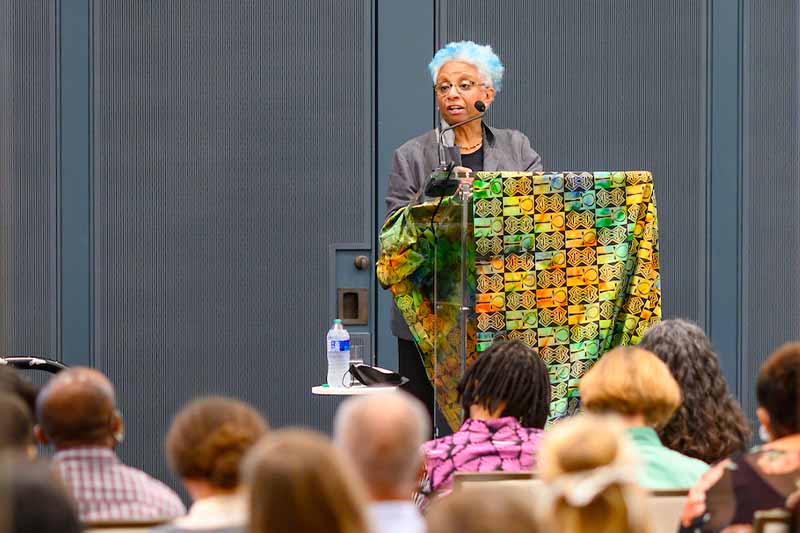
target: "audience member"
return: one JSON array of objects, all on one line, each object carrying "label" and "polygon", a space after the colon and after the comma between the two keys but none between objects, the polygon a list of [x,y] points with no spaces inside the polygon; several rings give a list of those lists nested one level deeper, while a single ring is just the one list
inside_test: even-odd
[{"label": "audience member", "polygon": [[165,532],[183,532],[200,530],[208,532],[232,533],[243,532],[247,521],[246,495],[240,487],[239,473],[241,460],[245,454],[267,431],[267,424],[255,410],[245,403],[232,399],[220,397],[209,397],[192,401],[178,413],[171,426],[166,439],[166,449],[168,460],[172,468],[180,477],[184,486],[194,502],[187,515],[176,519],[171,524],[160,527],[156,531]]},{"label": "audience member", "polygon": [[636,456],[624,434],[625,425],[616,418],[590,415],[579,415],[557,423],[542,444],[539,460],[539,473],[547,488],[545,501],[541,507],[541,520],[549,526],[546,530],[564,533],[647,533],[651,529],[646,514],[644,497],[636,482]]},{"label": "audience member", "polygon": [[33,458],[37,453],[33,433],[33,420],[28,406],[18,397],[9,393],[0,392],[0,452],[8,452]]},{"label": "audience member", "polygon": [[708,468],[707,463],[681,454],[662,445],[655,430],[666,424],[681,402],[680,388],[671,375],[666,364],[651,353],[635,347],[618,347],[605,354],[585,375],[579,384],[581,399],[586,410],[596,413],[613,413],[621,416],[628,428],[626,433],[642,460],[638,482],[644,487],[652,489],[674,489],[691,487]]},{"label": "audience member", "polygon": [[430,441],[423,446],[426,457],[426,474],[429,484],[422,492],[443,494],[451,490],[453,473],[457,471],[526,471],[534,468],[537,451],[549,413],[550,383],[547,368],[536,351],[517,341],[495,343],[480,355],[467,370],[457,388],[465,419],[460,429],[452,435]]},{"label": "audience member", "polygon": [[755,511],[786,507],[787,498],[797,489],[800,476],[800,410],[798,406],[800,387],[800,343],[795,342],[781,347],[768,358],[761,368],[756,385],[758,405],[757,418],[767,434],[769,442],[747,454],[735,455],[712,466],[691,490],[682,518],[683,532],[719,532],[736,526],[744,528],[752,524]]},{"label": "audience member", "polygon": [[418,508],[412,501],[412,495],[417,487],[417,481],[423,466],[422,445],[429,436],[430,420],[427,410],[423,404],[408,393],[402,392],[393,392],[370,397],[364,396],[351,398],[342,404],[337,413],[335,423],[335,438],[338,445],[352,460],[357,471],[365,482],[372,502],[367,509],[372,533],[413,533],[425,531],[425,525]]},{"label": "audience member", "polygon": [[20,372],[11,367],[4,364],[0,364],[0,392],[5,392],[19,397],[29,409],[32,419],[35,415],[35,407],[38,390],[36,386],[32,384],[23,377]]},{"label": "audience member", "polygon": [[474,488],[453,493],[446,498],[441,498],[432,504],[426,515],[429,533],[536,533],[546,530],[538,526],[531,501],[519,491],[513,489],[497,488]]},{"label": "audience member", "polygon": [[250,509],[249,533],[293,533],[298,532],[365,533],[369,530],[364,513],[367,503],[366,490],[360,478],[351,471],[352,467],[344,455],[332,445],[324,435],[306,430],[284,430],[275,432],[262,439],[249,453],[244,463],[243,472],[250,491],[249,505]]},{"label": "audience member", "polygon": [[77,503],[80,519],[85,521],[169,519],[184,514],[185,509],[178,496],[165,485],[141,471],[125,465],[119,460],[114,450],[123,439],[123,425],[120,413],[116,410],[113,386],[103,374],[96,370],[85,368],[73,368],[61,372],[49,381],[37,397],[37,416],[39,423],[34,432],[43,444],[52,443],[57,450],[52,461]]},{"label": "audience member", "polygon": [[681,405],[666,425],[657,430],[661,441],[666,447],[708,463],[714,463],[730,455],[745,451],[750,437],[749,425],[737,401],[730,392],[721,370],[719,361],[708,338],[698,326],[685,320],[667,320],[656,324],[648,329],[638,346],[653,353],[666,363],[681,388],[683,400]]},{"label": "audience member", "polygon": [[34,462],[14,460],[7,458],[0,466],[0,494],[7,505],[3,512],[5,523],[0,525],[0,531],[11,533],[80,533],[82,529],[77,512],[62,483],[47,465]]}]

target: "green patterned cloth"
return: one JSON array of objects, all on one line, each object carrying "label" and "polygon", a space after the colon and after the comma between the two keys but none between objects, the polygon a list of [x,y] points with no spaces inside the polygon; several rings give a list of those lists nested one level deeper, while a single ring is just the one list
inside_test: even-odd
[{"label": "green patterned cloth", "polygon": [[[578,410],[577,384],[580,378],[604,352],[617,345],[637,343],[649,325],[660,320],[661,308],[656,209],[651,176],[649,172],[557,173],[493,172],[475,174],[472,230],[474,236],[468,256],[468,290],[476,296],[467,334],[468,364],[496,338],[517,339],[537,349],[551,371],[551,420]],[[378,280],[389,288],[423,355],[424,364],[436,391],[437,404],[453,429],[459,427],[462,418],[455,388],[463,370],[457,357],[459,338],[456,306],[440,305],[438,316],[433,314],[433,302],[445,300],[459,282],[460,246],[459,224],[461,208],[453,198],[445,198],[437,211],[435,202],[409,206],[392,214],[381,231],[381,253],[377,267]],[[438,263],[438,299],[433,295],[434,256]],[[438,246],[429,220],[435,211]]]}]

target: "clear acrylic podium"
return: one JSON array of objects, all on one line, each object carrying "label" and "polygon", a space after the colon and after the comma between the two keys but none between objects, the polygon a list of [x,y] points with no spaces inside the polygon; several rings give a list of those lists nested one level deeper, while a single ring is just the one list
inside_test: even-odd
[{"label": "clear acrylic podium", "polygon": [[518,340],[535,349],[548,367],[551,385],[550,421],[574,413],[580,408],[578,382],[601,355],[617,345],[636,344],[649,326],[661,318],[661,297],[656,206],[651,173],[646,171],[550,172],[499,171],[476,173],[473,188],[440,198],[423,198],[389,215],[380,234],[381,250],[377,266],[378,282],[392,291],[396,304],[417,343],[443,419],[435,422],[457,430],[463,419],[456,386],[469,364],[496,339]]}]

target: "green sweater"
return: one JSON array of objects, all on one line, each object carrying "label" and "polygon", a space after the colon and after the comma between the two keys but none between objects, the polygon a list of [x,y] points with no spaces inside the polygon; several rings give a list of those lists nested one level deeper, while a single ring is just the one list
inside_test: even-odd
[{"label": "green sweater", "polygon": [[646,427],[636,427],[627,429],[626,433],[632,443],[642,462],[642,467],[639,472],[639,483],[642,487],[650,489],[687,489],[693,486],[699,477],[709,468],[705,462],[681,454],[662,445],[658,436],[652,428]]}]

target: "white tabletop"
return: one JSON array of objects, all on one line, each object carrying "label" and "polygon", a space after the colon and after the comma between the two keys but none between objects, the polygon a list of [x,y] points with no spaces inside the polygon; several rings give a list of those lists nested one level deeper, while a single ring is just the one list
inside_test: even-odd
[{"label": "white tabletop", "polygon": [[383,393],[393,391],[398,388],[395,386],[367,387],[363,385],[355,385],[348,388],[342,387],[337,388],[326,385],[312,387],[311,393],[317,395],[344,396]]}]

